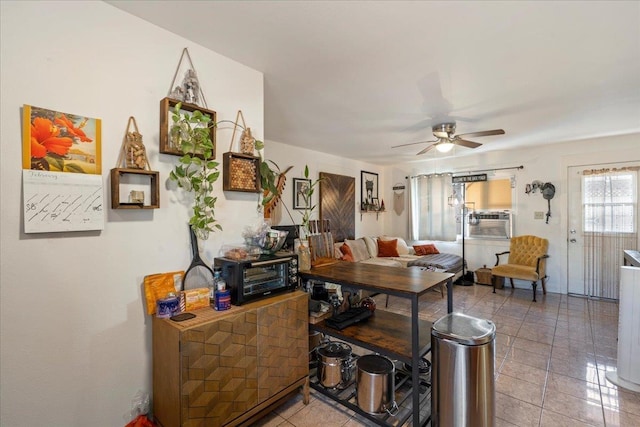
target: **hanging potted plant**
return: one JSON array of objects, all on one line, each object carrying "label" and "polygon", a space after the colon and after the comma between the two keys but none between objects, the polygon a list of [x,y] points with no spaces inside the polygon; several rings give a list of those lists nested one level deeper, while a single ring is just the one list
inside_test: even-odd
[{"label": "hanging potted plant", "polygon": [[176,104],[172,113],[172,124],[170,128],[170,137],[173,143],[180,147],[183,154],[178,163],[170,173],[170,179],[186,191],[194,194],[193,211],[189,223],[198,238],[205,240],[209,237],[209,233],[222,228],[215,218],[215,204],[218,198],[213,195],[213,186],[220,174],[218,170],[219,163],[210,159],[213,154],[214,146],[211,137],[210,128],[215,127],[218,123],[213,123],[211,117],[197,110],[190,113],[181,110],[181,103]]},{"label": "hanging potted plant", "polygon": [[262,156],[261,152],[264,147],[264,142],[256,139],[254,144],[260,158],[260,162],[259,166],[260,172],[260,180],[262,192],[260,203],[263,210],[264,218],[269,219],[272,212],[280,199],[286,180],[286,173],[290,171],[294,166],[289,166],[283,172],[275,162],[269,160],[265,160]]}]

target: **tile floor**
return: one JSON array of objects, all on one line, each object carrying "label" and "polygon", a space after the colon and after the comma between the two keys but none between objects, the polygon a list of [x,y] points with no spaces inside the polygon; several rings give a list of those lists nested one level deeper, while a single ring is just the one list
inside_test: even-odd
[{"label": "tile floor", "polygon": [[[616,369],[618,307],[616,303],[590,300],[558,294],[539,295],[537,304],[531,301],[531,290],[504,288],[493,295],[491,287],[476,285],[468,287],[454,286],[454,310],[494,321],[497,328],[495,348],[497,426],[640,426],[640,393],[633,393],[617,387],[605,378],[605,372]],[[372,425],[369,421],[334,403],[324,396],[312,390],[310,405],[305,406],[298,395],[259,422],[259,426],[332,426],[351,427]],[[433,322],[446,313],[446,299],[441,299],[440,294],[434,292],[422,298],[420,305],[420,317]],[[388,310],[401,313],[409,313],[409,305],[406,300],[390,297]],[[384,295],[376,296],[379,310],[384,308]]]}]

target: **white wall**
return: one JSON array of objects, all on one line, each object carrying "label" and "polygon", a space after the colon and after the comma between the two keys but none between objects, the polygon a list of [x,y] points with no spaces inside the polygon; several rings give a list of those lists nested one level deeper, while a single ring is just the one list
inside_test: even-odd
[{"label": "white wall", "polygon": [[[166,96],[181,50],[188,46],[209,104],[221,119],[233,119],[240,108],[257,137],[263,137],[263,75],[101,2],[0,2],[0,94],[0,177],[0,342],[0,426],[124,426],[133,396],[138,390],[151,391],[150,318],[143,313],[142,282],[145,275],[187,268],[190,258],[186,224],[189,214],[183,194],[165,182],[176,157],[158,154],[159,100]],[[136,116],[154,170],[161,171],[161,209],[141,212],[108,209],[105,230],[98,232],[24,234],[21,213],[21,145],[20,110],[23,103],[103,119],[103,176],[105,201],[109,192],[108,170],[114,167],[129,115]],[[518,195],[516,230],[544,236],[551,240],[550,291],[566,290],[566,167],[570,165],[638,159],[638,135],[448,159],[444,171],[526,165],[517,175]],[[287,177],[302,177],[304,165],[308,164],[315,179],[320,171],[356,177],[356,204],[359,200],[360,170],[379,173],[380,195],[388,209],[377,221],[374,215],[356,216],[356,236],[386,234],[407,236],[407,209],[399,216],[392,212],[392,185],[413,174],[433,172],[433,164],[383,168],[268,141],[266,155],[281,166],[296,165]],[[222,193],[219,180],[217,217],[225,229],[202,244],[203,257],[210,262],[223,244],[239,242],[243,226],[257,219],[255,194]],[[532,219],[533,210],[546,210],[546,201],[539,196],[524,196],[524,185],[535,179],[554,182],[558,191],[552,203],[553,215],[549,225]],[[470,268],[493,263],[494,248],[487,249],[479,243],[468,243]],[[230,131],[218,131],[218,159],[228,148]],[[289,223],[288,217],[280,215],[282,223]]]},{"label": "white wall", "polygon": [[[183,47],[188,47],[210,108],[218,112],[218,119],[233,119],[240,108],[257,137],[263,137],[263,74],[223,57],[102,2],[1,2],[1,83],[0,185],[1,287],[1,401],[0,426],[121,426],[127,423],[132,399],[138,390],[151,392],[151,326],[142,297],[142,282],[145,275],[188,268],[190,260],[187,225],[189,210],[183,193],[167,183],[168,173],[178,157],[158,154],[159,101],[166,96]],[[106,209],[106,227],[100,232],[24,234],[21,210],[21,105],[26,104],[103,119],[102,138],[104,197],[110,207],[108,173],[116,162],[129,115],[136,117],[153,169],[161,173],[160,209],[140,211]],[[222,193],[222,178],[217,183],[219,198],[216,214],[224,229],[201,245],[203,258],[211,263],[223,243],[240,242],[242,226],[256,219],[257,194]],[[230,131],[218,131],[218,160],[229,147]]]},{"label": "white wall", "polygon": [[[617,162],[640,161],[640,134],[634,134],[539,146],[525,149],[497,151],[474,155],[442,157],[408,165],[398,165],[387,169],[387,182],[404,181],[404,177],[423,173],[446,172],[462,172],[523,165],[525,169],[495,172],[503,176],[514,175],[516,180],[516,194],[514,202],[515,217],[514,230],[515,235],[530,234],[549,239],[549,258],[546,271],[550,277],[547,283],[547,289],[552,292],[567,293],[567,225],[567,168],[571,166]],[[508,241],[465,239],[465,255],[470,271],[485,266],[495,265],[495,253],[508,249]],[[534,220],[534,211],[547,212],[547,201],[538,193],[525,195],[525,185],[534,180],[553,183],[556,189],[555,197],[551,201],[551,216],[547,225],[544,220]],[[385,231],[389,234],[407,235],[407,208],[402,215],[386,225]],[[439,242],[437,246],[445,250],[461,254],[461,243]],[[516,286],[530,288],[530,283],[516,282]],[[391,198],[391,188],[384,188]]]},{"label": "white wall", "polygon": [[[365,214],[361,216],[359,212],[361,199],[360,194],[361,189],[360,176],[362,170],[379,174],[379,194],[382,194],[385,184],[384,168],[379,166],[300,148],[272,141],[265,141],[266,157],[276,163],[282,170],[289,166],[294,165],[293,169],[287,173],[287,185],[284,191],[283,200],[296,224],[301,224],[302,211],[292,209],[293,202],[292,183],[292,178],[304,178],[304,169],[307,164],[309,168],[310,179],[315,180],[319,177],[319,172],[323,172],[348,176],[355,178],[355,236],[375,236],[382,233],[385,225],[384,216],[389,214],[381,214],[377,219],[375,214]],[[280,203],[272,218],[272,224],[292,224],[291,219]],[[318,190],[313,195],[312,205],[318,205]],[[317,219],[319,208],[316,208],[313,218]]]}]

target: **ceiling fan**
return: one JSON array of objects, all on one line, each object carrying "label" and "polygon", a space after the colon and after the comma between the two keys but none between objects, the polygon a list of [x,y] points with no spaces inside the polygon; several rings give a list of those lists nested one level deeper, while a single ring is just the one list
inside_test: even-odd
[{"label": "ceiling fan", "polygon": [[467,140],[466,137],[480,137],[506,134],[504,130],[500,129],[467,133],[465,134],[454,135],[456,127],[456,122],[450,122],[436,125],[432,127],[432,131],[436,139],[431,141],[422,141],[411,143],[392,146],[394,148],[412,145],[428,143],[434,142],[416,154],[419,155],[423,154],[435,147],[440,152],[447,153],[456,145],[471,148],[477,148],[483,144]]}]

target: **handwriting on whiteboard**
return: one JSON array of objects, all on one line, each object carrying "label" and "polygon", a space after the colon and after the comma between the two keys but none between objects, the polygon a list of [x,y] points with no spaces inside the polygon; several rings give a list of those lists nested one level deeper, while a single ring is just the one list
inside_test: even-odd
[{"label": "handwriting on whiteboard", "polygon": [[102,176],[98,175],[28,170],[23,170],[23,193],[24,207],[23,212],[25,233],[76,231],[99,230],[104,229],[104,209]]}]

